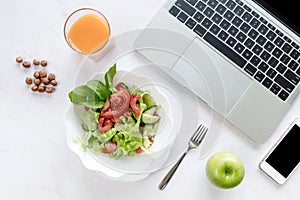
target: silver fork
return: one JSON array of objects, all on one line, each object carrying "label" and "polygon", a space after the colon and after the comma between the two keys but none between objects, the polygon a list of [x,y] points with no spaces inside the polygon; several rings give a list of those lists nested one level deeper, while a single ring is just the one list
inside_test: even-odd
[{"label": "silver fork", "polygon": [[190,150],[195,148],[199,146],[206,134],[208,130],[209,129],[202,125],[200,125],[195,132],[191,137],[188,143],[188,147],[186,150],[179,159],[170,170],[162,180],[159,185],[158,188],[161,190],[163,190],[167,185],[176,171],[182,161],[187,154]]}]

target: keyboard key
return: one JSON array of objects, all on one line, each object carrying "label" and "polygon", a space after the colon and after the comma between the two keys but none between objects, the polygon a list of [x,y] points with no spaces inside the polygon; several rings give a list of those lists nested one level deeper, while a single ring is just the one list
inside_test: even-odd
[{"label": "keyboard key", "polygon": [[214,36],[212,34],[208,33],[204,36],[204,39],[218,50],[221,52],[241,68],[246,64],[246,60],[242,58],[239,54],[235,53],[232,49],[228,47],[222,42]]},{"label": "keyboard key", "polygon": [[285,43],[282,48],[283,51],[288,54],[291,50],[292,48],[292,46],[286,43]]},{"label": "keyboard key", "polygon": [[173,7],[169,10],[169,14],[170,13],[174,16],[176,17],[177,15],[180,11],[176,6],[171,6]]},{"label": "keyboard key", "polygon": [[300,79],[299,75],[298,77],[294,72],[292,72],[289,68],[286,73],[285,72],[284,77],[291,81],[293,84],[297,85],[299,83]]},{"label": "keyboard key", "polygon": [[279,37],[277,37],[274,42],[278,47],[281,47],[283,45],[284,41],[284,40]]},{"label": "keyboard key", "polygon": [[234,1],[230,0],[225,4],[228,9],[233,10],[236,5],[236,3]]},{"label": "keyboard key", "polygon": [[274,82],[267,77],[263,80],[262,84],[267,88],[269,88],[272,84]]},{"label": "keyboard key", "polygon": [[277,34],[281,37],[285,36],[284,35],[282,32],[277,29],[275,32],[277,33],[275,34]]},{"label": "keyboard key", "polygon": [[206,18],[202,21],[201,25],[207,29],[209,29],[212,24],[212,20],[211,22],[210,20]]},{"label": "keyboard key", "polygon": [[257,39],[256,40],[256,41],[259,45],[263,46],[267,40],[266,38],[260,35],[259,35]]},{"label": "keyboard key", "polygon": [[251,58],[250,63],[254,65],[254,66],[258,66],[258,65],[260,62],[262,60],[255,55]]},{"label": "keyboard key", "polygon": [[252,52],[255,53],[257,55],[259,55],[263,50],[263,48],[262,48],[258,45],[257,44],[253,47]]},{"label": "keyboard key", "polygon": [[195,20],[199,23],[204,19],[204,15],[198,12],[197,12],[194,17]]},{"label": "keyboard key", "polygon": [[251,29],[248,34],[248,36],[254,40],[255,40],[259,33],[255,30],[253,29]]},{"label": "keyboard key", "polygon": [[278,94],[281,88],[280,89],[280,85],[279,87],[275,82],[271,87],[270,90],[272,92],[276,95]]},{"label": "keyboard key", "polygon": [[240,28],[241,31],[247,34],[247,33],[250,29],[250,26],[244,22]]},{"label": "keyboard key", "polygon": [[291,44],[295,49],[299,49],[299,45],[294,42],[291,43]]},{"label": "keyboard key", "polygon": [[261,71],[257,71],[257,72],[254,77],[257,81],[261,82],[264,78],[265,76]]},{"label": "keyboard key", "polygon": [[259,68],[262,72],[266,72],[266,71],[269,67],[265,62],[261,62],[258,67],[258,70]]},{"label": "keyboard key", "polygon": [[266,73],[267,76],[272,79],[275,77],[277,73],[274,69],[271,68],[270,67]]},{"label": "keyboard key", "polygon": [[225,30],[226,30],[230,27],[230,23],[226,20],[225,19],[221,22],[220,26]]},{"label": "keyboard key", "polygon": [[272,56],[267,52],[265,51],[264,50],[260,56],[260,58],[264,60],[265,61],[266,61]]},{"label": "keyboard key", "polygon": [[231,11],[227,10],[225,14],[224,13],[224,18],[225,18],[229,21],[231,21],[233,19],[234,15]]},{"label": "keyboard key", "polygon": [[244,5],[243,8],[249,12],[251,12],[251,8],[246,5]]},{"label": "keyboard key", "polygon": [[279,58],[282,54],[283,53],[280,49],[276,47],[273,51],[272,54],[274,57]]},{"label": "keyboard key", "polygon": [[289,94],[285,91],[283,90],[282,89],[278,95],[278,97],[284,101],[286,100]]},{"label": "keyboard key", "polygon": [[241,18],[240,20],[240,18],[236,16],[232,21],[232,24],[236,26],[237,27],[239,27],[242,23],[243,22]]},{"label": "keyboard key", "polygon": [[210,29],[211,32],[215,35],[217,35],[221,29],[219,29],[221,28],[216,25],[214,23],[213,25]]},{"label": "keyboard key", "polygon": [[234,9],[234,13],[239,16],[240,16],[244,13],[244,9],[242,7],[238,6]]},{"label": "keyboard key", "polygon": [[258,20],[255,18],[253,18],[250,23],[251,26],[256,29],[260,24],[259,20]]},{"label": "keyboard key", "polygon": [[226,42],[229,46],[233,47],[237,42],[234,38],[230,37],[229,37]]},{"label": "keyboard key", "polygon": [[254,53],[250,52],[247,48],[243,53],[242,56],[247,60],[249,60],[253,54]]},{"label": "keyboard key", "polygon": [[238,53],[242,53],[245,48],[242,44],[238,43],[234,48]]},{"label": "keyboard key", "polygon": [[198,26],[197,24],[195,28],[194,29],[195,34],[196,33],[201,37],[206,33],[206,29],[202,27],[202,26],[198,24]]},{"label": "keyboard key", "polygon": [[244,45],[250,49],[254,46],[255,42],[249,38],[245,41]]},{"label": "keyboard key", "polygon": [[185,0],[188,2],[192,5],[195,5],[198,0]]},{"label": "keyboard key", "polygon": [[268,64],[274,68],[276,67],[279,62],[278,60],[273,57],[272,56],[268,62]]},{"label": "keyboard key", "polygon": [[218,36],[221,40],[225,41],[229,35],[225,32],[222,30],[218,35]]},{"label": "keyboard key", "polygon": [[250,64],[247,64],[245,68],[244,69],[249,75],[253,76],[257,70],[255,67]]},{"label": "keyboard key", "polygon": [[294,49],[290,54],[293,59],[297,60],[299,58],[300,54],[299,52]]},{"label": "keyboard key", "polygon": [[284,35],[284,40],[289,43],[291,42],[291,39],[289,37],[285,36]]},{"label": "keyboard key", "polygon": [[216,23],[217,24],[218,24],[222,21],[222,17],[217,13],[214,13],[216,14],[212,17],[212,21]]},{"label": "keyboard key", "polygon": [[214,11],[209,7],[207,7],[203,13],[205,13],[203,14],[209,18],[214,14]]},{"label": "keyboard key", "polygon": [[242,17],[246,22],[250,22],[251,18],[252,20],[252,15],[250,13],[246,12],[245,12]]},{"label": "keyboard key", "polygon": [[209,0],[208,5],[212,8],[214,9],[218,4],[218,1],[216,0]]},{"label": "keyboard key", "polygon": [[177,18],[182,22],[183,22],[184,24],[187,19],[188,17],[189,16],[184,13],[182,11],[178,16]]},{"label": "keyboard key", "polygon": [[275,31],[275,27],[271,24],[270,23],[267,25],[271,30]]},{"label": "keyboard key", "polygon": [[193,16],[193,15],[196,11],[197,10],[183,0],[177,0],[175,4],[176,6],[188,14],[188,15]]},{"label": "keyboard key", "polygon": [[267,24],[267,20],[266,20],[262,17],[259,18],[259,19],[263,24]]},{"label": "keyboard key", "polygon": [[269,31],[266,36],[270,41],[273,41],[275,39],[276,35],[273,31]]},{"label": "keyboard key", "polygon": [[191,18],[189,18],[185,24],[191,29],[193,29],[196,24],[196,22]]},{"label": "keyboard key", "polygon": [[274,81],[287,91],[290,93],[294,90],[295,86],[291,85],[293,84],[291,83],[282,76],[283,75],[278,74],[274,80]]},{"label": "keyboard key", "polygon": [[254,11],[251,12],[251,13],[254,17],[259,18],[260,17],[259,14]]},{"label": "keyboard key", "polygon": [[238,33],[238,29],[236,27],[232,26],[231,26],[228,31],[229,34],[233,36],[234,36]]},{"label": "keyboard key", "polygon": [[239,4],[241,6],[243,6],[245,4],[241,1],[243,0],[235,0],[235,2]]},{"label": "keyboard key", "polygon": [[262,24],[258,29],[259,32],[263,35],[264,35],[268,32],[268,28],[264,25]]},{"label": "keyboard key", "polygon": [[283,74],[287,68],[287,67],[282,64],[283,63],[278,63],[280,64],[276,67],[276,69],[279,73]]},{"label": "keyboard key", "polygon": [[219,2],[223,3],[224,4],[225,4],[227,0],[219,0]]},{"label": "keyboard key", "polygon": [[239,32],[236,37],[239,41],[243,43],[245,40],[247,36],[241,32]]},{"label": "keyboard key", "polygon": [[221,4],[219,4],[215,10],[217,10],[215,11],[221,15],[223,15],[226,10],[226,8]]},{"label": "keyboard key", "polygon": [[275,46],[275,45],[268,41],[265,45],[264,48],[269,52],[271,52]]},{"label": "keyboard key", "polygon": [[280,61],[284,63],[285,64],[287,64],[291,59],[288,55],[284,54],[280,59]]},{"label": "keyboard key", "polygon": [[200,11],[203,11],[206,7],[206,5],[201,1],[199,1],[196,5],[195,7]]},{"label": "keyboard key", "polygon": [[291,61],[288,65],[289,68],[293,70],[296,70],[299,65],[296,61],[292,60]]}]

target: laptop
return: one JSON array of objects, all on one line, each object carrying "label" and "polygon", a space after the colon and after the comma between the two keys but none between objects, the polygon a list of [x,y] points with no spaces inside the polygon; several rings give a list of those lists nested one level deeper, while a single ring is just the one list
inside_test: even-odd
[{"label": "laptop", "polygon": [[[299,95],[300,69],[300,30],[299,9],[293,0],[179,0],[167,0],[166,2],[134,42],[134,48],[152,62],[159,66],[182,85],[191,91],[257,144],[265,142],[273,132]],[[205,83],[213,83],[217,79],[221,80],[225,98],[224,107],[221,108],[213,104],[211,96],[204,94]],[[217,93],[215,90],[206,93]]]}]

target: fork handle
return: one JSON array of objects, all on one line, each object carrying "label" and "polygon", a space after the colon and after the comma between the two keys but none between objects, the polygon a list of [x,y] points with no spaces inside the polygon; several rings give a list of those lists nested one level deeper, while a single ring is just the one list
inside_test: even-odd
[{"label": "fork handle", "polygon": [[161,190],[163,190],[167,185],[173,176],[180,164],[190,149],[187,149],[182,155],[179,159],[170,170],[162,180],[159,185],[158,188]]}]

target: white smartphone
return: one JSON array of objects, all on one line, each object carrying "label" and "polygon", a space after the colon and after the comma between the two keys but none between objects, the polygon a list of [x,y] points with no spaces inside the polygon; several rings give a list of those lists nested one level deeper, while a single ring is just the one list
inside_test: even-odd
[{"label": "white smartphone", "polygon": [[279,140],[272,148],[259,164],[260,169],[265,172],[265,173],[279,184],[284,184],[298,166],[300,159],[300,118],[294,120],[292,124],[287,128],[283,135]]}]

